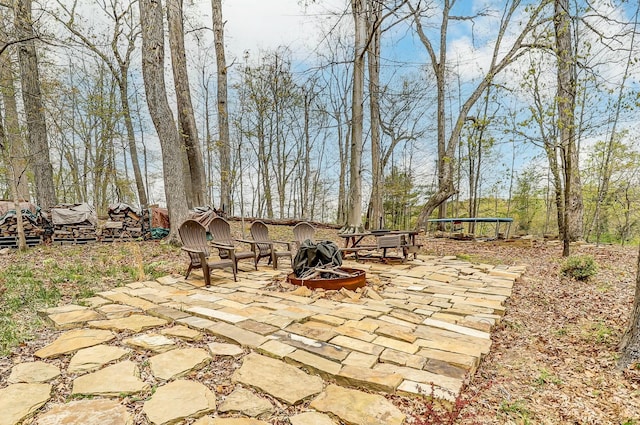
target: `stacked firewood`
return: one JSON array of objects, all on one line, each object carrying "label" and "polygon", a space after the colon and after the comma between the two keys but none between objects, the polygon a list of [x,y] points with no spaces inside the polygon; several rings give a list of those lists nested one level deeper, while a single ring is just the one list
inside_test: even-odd
[{"label": "stacked firewood", "polygon": [[[18,235],[18,222],[17,217],[15,213],[10,216],[6,217],[4,221],[0,225],[0,237],[10,237]],[[33,236],[40,236],[45,231],[37,225],[36,222],[31,220],[31,216],[27,215],[23,213],[22,219],[24,232],[26,237]]]},{"label": "stacked firewood", "polygon": [[[18,242],[18,222],[14,201],[0,201],[0,248],[10,247],[16,249]],[[43,220],[38,208],[34,205],[23,201],[20,205],[22,220],[26,241],[28,246],[33,246],[41,243],[44,231],[42,222]]]},{"label": "stacked firewood", "polygon": [[150,232],[151,234],[151,211],[148,207],[142,210],[142,215],[140,223],[142,228],[142,235],[145,239],[149,239],[151,237]]},{"label": "stacked firewood", "polygon": [[111,205],[108,212],[109,220],[103,224],[102,229],[101,240],[107,242],[117,240],[129,240],[143,237],[145,233],[144,214],[140,211],[126,204],[120,203]]},{"label": "stacked firewood", "polygon": [[53,229],[52,242],[59,244],[84,244],[97,241],[96,227],[97,221],[95,212],[91,206],[86,204],[69,204],[59,205],[51,209],[51,218]]}]

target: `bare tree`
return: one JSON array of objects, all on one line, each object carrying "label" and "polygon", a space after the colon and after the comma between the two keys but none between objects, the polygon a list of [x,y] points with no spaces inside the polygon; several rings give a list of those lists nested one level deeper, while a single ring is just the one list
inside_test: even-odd
[{"label": "bare tree", "polygon": [[353,65],[354,63],[352,94],[351,136],[350,157],[350,177],[347,222],[340,232],[346,233],[359,232],[362,228],[362,164],[363,142],[363,114],[364,92],[365,59],[367,40],[367,25],[366,0],[352,0],[351,4],[355,27]]},{"label": "bare tree", "polygon": [[336,222],[346,224],[348,208],[347,191],[348,169],[350,162],[350,138],[349,91],[352,79],[350,67],[353,62],[349,54],[347,45],[352,44],[347,40],[345,35],[336,31],[328,34],[325,51],[327,56],[323,58],[328,64],[320,75],[323,80],[323,93],[327,100],[327,106],[323,109],[328,116],[332,126],[335,130],[336,145],[338,156],[338,192]]},{"label": "bare tree", "polygon": [[[26,239],[22,217],[22,211],[16,181],[13,176],[8,177],[11,196],[12,200],[13,198],[17,224],[18,249],[24,252],[27,248]],[[7,167],[11,172],[11,174],[15,175],[14,165],[10,156],[9,149],[9,141],[5,132],[4,126],[2,123],[2,115],[0,112],[0,156]]]},{"label": "bare tree", "polygon": [[9,49],[5,53],[0,55],[0,91],[2,94],[2,100],[4,108],[4,125],[5,147],[11,166],[12,174],[8,177],[12,178],[15,185],[17,199],[25,201],[29,201],[29,194],[27,172],[28,163],[26,150],[20,128],[16,98],[16,94],[13,71],[10,58]]},{"label": "bare tree", "polygon": [[608,195],[614,165],[613,161],[616,139],[619,136],[616,130],[620,119],[621,112],[624,102],[624,94],[630,74],[633,58],[635,53],[633,48],[636,36],[638,24],[638,16],[640,12],[640,3],[637,4],[633,24],[633,30],[631,31],[630,46],[623,75],[622,80],[618,89],[618,94],[613,107],[614,113],[612,126],[604,151],[604,159],[599,174],[600,174],[597,185],[597,195],[594,214],[587,232],[587,238],[595,226],[596,230],[596,242],[600,243],[600,231],[601,211],[606,198]]},{"label": "bare tree", "polygon": [[76,0],[69,6],[64,2],[58,1],[58,6],[66,13],[66,17],[53,14],[54,18],[64,25],[82,45],[98,56],[106,64],[117,83],[119,91],[119,101],[127,135],[127,141],[139,202],[143,208],[149,204],[140,166],[131,110],[129,99],[129,71],[132,58],[140,32],[139,22],[136,22],[133,10],[133,1],[126,3],[119,0],[108,1],[102,0],[97,1],[98,8],[114,22],[110,39],[104,45],[109,47],[102,47],[102,43],[97,42],[95,38],[88,29],[80,27],[77,23]]},{"label": "bare tree", "polygon": [[179,244],[178,228],[188,216],[187,200],[183,188],[185,187],[180,137],[176,128],[172,113],[167,99],[164,75],[164,46],[162,5],[160,0],[139,0],[139,4],[142,33],[142,69],[146,95],[150,113],[160,141],[162,152],[164,183],[164,188],[171,226],[171,230],[168,239],[170,243]]},{"label": "bare tree", "polygon": [[[441,8],[442,12],[439,37],[436,44],[426,32],[423,20],[431,13],[431,9],[420,1],[408,3],[419,39],[429,55],[437,86],[437,147],[438,157],[437,161],[438,183],[437,191],[427,200],[420,213],[417,223],[418,227],[425,227],[432,212],[457,192],[454,186],[454,162],[455,150],[458,145],[462,128],[472,107],[495,78],[495,76],[520,57],[525,51],[534,30],[544,18],[541,14],[544,8],[549,4],[549,0],[543,0],[529,5],[521,11],[521,1],[507,1],[502,12],[489,65],[481,77],[479,82],[460,106],[457,116],[453,120],[453,125],[448,135],[446,130],[447,110],[445,103],[447,90],[447,69],[448,29],[451,21],[473,20],[481,16],[458,16],[451,13],[456,0],[444,0]],[[503,44],[507,30],[515,27],[514,20],[519,17],[526,20],[518,26],[520,32],[516,34],[511,45],[507,47]],[[440,214],[445,214],[441,209]]]},{"label": "bare tree", "polygon": [[182,0],[167,0],[167,10],[172,66],[178,111],[178,120],[182,138],[185,148],[188,166],[184,167],[187,197],[190,207],[207,205],[206,194],[206,182],[202,152],[200,146],[191,98],[187,68],[184,41],[183,16]]},{"label": "bare tree", "polygon": [[582,238],[583,212],[580,178],[578,164],[578,151],[576,146],[575,127],[576,95],[576,56],[574,52],[568,0],[554,0],[554,22],[556,46],[557,68],[557,95],[558,125],[563,164],[564,178],[564,201],[563,256],[568,256],[570,252],[570,242]]},{"label": "bare tree", "polygon": [[22,40],[18,46],[18,51],[23,100],[29,137],[29,151],[32,161],[36,187],[36,198],[41,207],[50,208],[57,203],[53,177],[53,168],[50,160],[47,130],[40,86],[40,79],[38,67],[38,60],[35,47],[35,33],[32,25],[31,0],[15,0],[14,5],[14,23],[18,39]]},{"label": "bare tree", "polygon": [[218,147],[219,151],[220,171],[220,207],[226,210],[230,211],[232,174],[231,169],[231,148],[229,132],[229,128],[227,90],[227,68],[224,45],[224,27],[221,0],[212,0],[214,40],[216,54],[217,74],[217,105],[219,136]]}]

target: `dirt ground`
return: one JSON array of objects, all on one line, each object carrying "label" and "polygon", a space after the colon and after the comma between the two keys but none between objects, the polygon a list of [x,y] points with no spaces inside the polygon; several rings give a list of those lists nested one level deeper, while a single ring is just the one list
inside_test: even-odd
[{"label": "dirt ground", "polygon": [[[587,282],[573,281],[560,276],[561,246],[557,243],[532,243],[530,247],[512,243],[457,241],[421,237],[425,254],[455,255],[472,262],[499,264],[527,264],[527,272],[515,286],[503,320],[492,332],[493,345],[459,402],[460,415],[456,419],[436,422],[423,419],[411,419],[407,423],[515,424],[640,424],[640,374],[635,370],[620,371],[617,366],[617,346],[626,327],[633,300],[638,248],[632,247],[582,245],[573,247],[573,254],[587,254],[594,257],[599,267],[597,275]],[[160,264],[162,271],[184,273],[187,261],[177,249],[157,248],[158,242],[142,242],[139,252],[141,262]],[[59,256],[59,261],[69,261],[71,254],[92,257],[92,247],[81,248],[63,247],[44,251],[48,257]],[[43,252],[39,248],[19,257],[13,254],[0,256],[0,268],[17,260],[37,263]],[[275,239],[289,239],[290,227],[271,227]],[[423,410],[424,406],[417,402],[394,398],[394,402],[410,409]],[[33,341],[15,349],[15,357],[24,356],[38,344]],[[337,239],[335,230],[322,229],[317,233],[318,239]],[[0,359],[1,370],[6,374],[13,359]],[[45,340],[53,337],[45,331],[39,334]],[[110,286],[108,280],[100,283],[102,288]],[[104,251],[110,243],[97,248]]]},{"label": "dirt ground", "polygon": [[598,247],[587,245],[572,247],[572,254],[593,255],[599,267],[597,275],[587,282],[573,281],[560,276],[561,245],[552,243],[535,243],[530,247],[519,247],[503,243],[456,242],[441,239],[428,241],[428,252],[444,255],[458,255],[476,260],[513,264],[527,264],[527,271],[522,280],[515,285],[503,320],[492,333],[493,344],[489,354],[482,363],[465,394],[467,405],[463,411],[465,418],[459,423],[502,424],[640,424],[639,378],[635,370],[620,371],[617,366],[617,346],[626,328],[633,301],[637,255],[637,247],[602,246]]}]

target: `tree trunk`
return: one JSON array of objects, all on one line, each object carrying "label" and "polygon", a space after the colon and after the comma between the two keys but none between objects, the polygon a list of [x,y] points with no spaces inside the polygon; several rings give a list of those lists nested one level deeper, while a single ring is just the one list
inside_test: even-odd
[{"label": "tree trunk", "polygon": [[5,131],[3,123],[2,115],[0,112],[0,151],[2,159],[8,169],[10,169],[10,175],[8,181],[10,188],[11,197],[13,201],[16,214],[18,243],[18,249],[21,251],[26,251],[27,247],[25,233],[22,218],[22,211],[19,198],[18,200],[18,191],[16,181],[11,175],[15,175],[16,173],[11,159],[9,155],[10,146],[8,146],[10,142]]},{"label": "tree trunk", "polygon": [[53,179],[53,170],[50,158],[46,124],[41,92],[37,57],[34,40],[35,36],[32,25],[31,8],[31,0],[15,0],[14,5],[15,26],[19,38],[23,40],[19,45],[18,50],[21,76],[22,94],[29,137],[29,152],[32,159],[33,169],[35,177],[37,201],[41,207],[47,209],[53,207],[56,203],[56,197]]},{"label": "tree trunk", "polygon": [[220,171],[220,207],[225,210],[230,210],[232,173],[231,172],[231,150],[229,130],[227,90],[227,69],[224,45],[224,29],[221,0],[212,0],[213,18],[214,42],[216,54],[217,74],[217,93],[219,140],[218,145],[219,149]]},{"label": "tree trunk", "polygon": [[362,230],[362,169],[361,165],[363,148],[363,114],[364,92],[365,58],[367,18],[364,0],[352,0],[352,9],[355,25],[354,58],[354,69],[352,95],[352,106],[350,176],[348,220],[343,230],[353,232]]},{"label": "tree trunk", "polygon": [[367,51],[369,82],[369,98],[371,129],[372,190],[370,202],[370,212],[367,225],[369,229],[379,229],[384,227],[384,216],[382,195],[384,182],[383,177],[384,172],[381,159],[381,129],[380,106],[380,49],[382,10],[382,2],[378,0],[368,0],[369,11],[368,16],[368,24],[370,39]]},{"label": "tree trunk", "polygon": [[576,66],[572,43],[571,20],[569,14],[569,0],[555,0],[554,24],[556,39],[557,71],[557,99],[559,135],[563,161],[565,198],[563,245],[563,256],[569,256],[569,242],[582,239],[583,210],[580,179],[578,165],[578,154],[575,139],[575,124],[574,120],[576,89]]},{"label": "tree trunk", "polygon": [[337,111],[336,118],[337,116],[337,140],[340,161],[339,164],[338,187],[338,207],[336,219],[338,223],[346,223],[347,217],[348,204],[346,192],[347,168],[349,153],[348,148],[350,145],[350,132],[343,130],[342,120],[341,119],[342,111]]},{"label": "tree trunk", "polygon": [[[313,210],[310,205],[312,196],[310,193],[311,169],[311,159],[310,155],[311,149],[310,122],[310,114],[312,98],[313,99],[312,90],[305,91],[304,100],[304,131],[303,129],[304,146],[302,154],[304,171],[301,177],[302,179],[301,192],[302,201],[300,217],[304,219],[312,219],[313,214]],[[315,189],[313,195],[315,198]]]},{"label": "tree trunk", "polygon": [[190,207],[206,205],[206,183],[202,153],[199,142],[194,113],[191,99],[184,43],[183,16],[182,0],[168,0],[167,11],[172,66],[178,111],[179,126],[186,153],[188,167],[185,171],[191,180],[185,181],[185,188]]},{"label": "tree trunk", "polygon": [[621,356],[618,362],[619,367],[624,368],[628,367],[631,364],[640,361],[640,253],[638,257],[636,277],[636,283],[634,301],[630,317],[629,325],[621,340],[620,347]]},{"label": "tree trunk", "polygon": [[15,199],[25,201],[29,201],[29,197],[28,180],[26,171],[28,166],[27,155],[20,129],[16,100],[16,96],[13,71],[11,67],[10,55],[6,52],[0,56],[0,90],[2,93],[2,99],[5,114],[4,119],[4,134],[7,145],[6,149],[11,166],[12,171],[11,176],[16,187]]},{"label": "tree trunk", "polygon": [[160,0],[140,0],[139,4],[142,33],[142,69],[146,96],[150,114],[158,135],[162,152],[164,188],[171,227],[168,242],[175,244],[179,244],[178,228],[188,216],[187,200],[183,188],[185,187],[180,137],[176,128],[172,113],[167,99],[164,75],[164,46],[162,5]]},{"label": "tree trunk", "polygon": [[127,134],[127,140],[137,191],[139,203],[142,208],[146,208],[149,204],[139,162],[135,136],[128,97],[127,69],[121,69],[121,77],[119,81],[120,99],[125,126]]}]

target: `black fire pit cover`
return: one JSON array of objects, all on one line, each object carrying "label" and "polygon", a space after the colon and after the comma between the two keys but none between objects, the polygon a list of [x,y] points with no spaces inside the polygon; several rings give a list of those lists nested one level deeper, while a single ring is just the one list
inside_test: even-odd
[{"label": "black fire pit cover", "polygon": [[330,241],[323,241],[315,243],[308,239],[303,241],[294,259],[293,269],[297,277],[304,275],[311,269],[318,267],[337,267],[342,265],[342,255],[337,245]]}]

